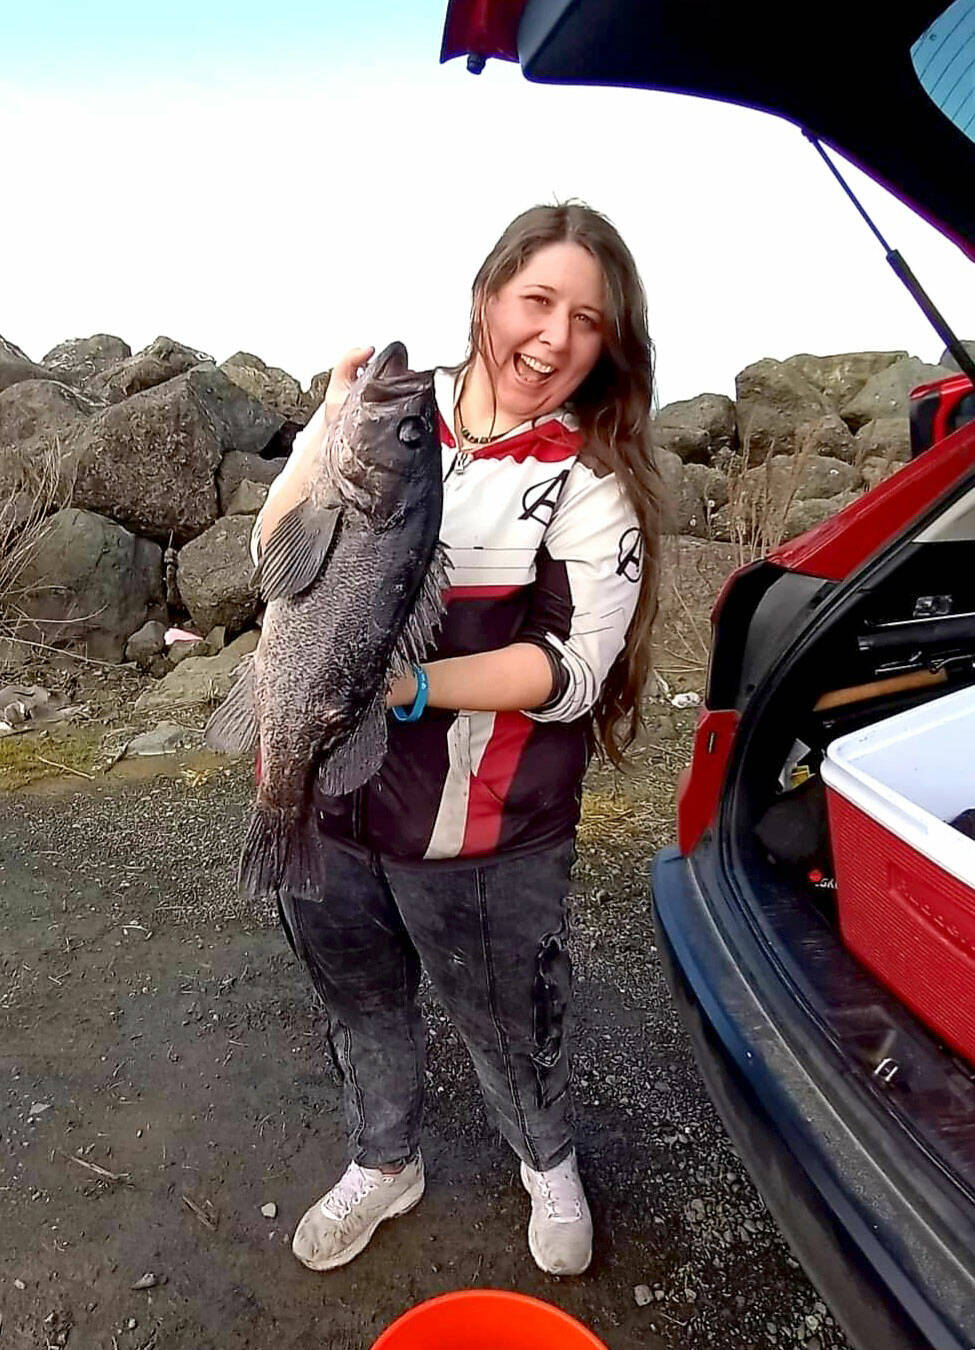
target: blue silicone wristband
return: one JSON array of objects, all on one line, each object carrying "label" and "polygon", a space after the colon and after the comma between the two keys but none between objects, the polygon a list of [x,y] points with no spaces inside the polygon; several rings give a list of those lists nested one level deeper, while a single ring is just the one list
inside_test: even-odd
[{"label": "blue silicone wristband", "polygon": [[428,693],[428,678],[424,669],[419,664],[414,664],[412,668],[417,682],[417,690],[413,705],[408,712],[401,707],[393,707],[392,711],[395,718],[402,722],[416,722],[422,715],[427,705]]}]

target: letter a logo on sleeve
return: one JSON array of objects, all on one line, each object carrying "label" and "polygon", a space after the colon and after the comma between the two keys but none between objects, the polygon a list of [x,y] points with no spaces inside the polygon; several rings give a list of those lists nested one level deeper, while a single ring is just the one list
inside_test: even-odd
[{"label": "letter a logo on sleeve", "polygon": [[624,532],[619,541],[617,574],[632,582],[638,581],[641,575],[642,567],[644,542],[642,532],[638,527],[631,527]]},{"label": "letter a logo on sleeve", "polygon": [[568,470],[564,470],[556,476],[531,486],[525,492],[522,499],[522,512],[518,519],[523,520],[534,519],[547,526],[551,521],[565,482],[568,476]]}]

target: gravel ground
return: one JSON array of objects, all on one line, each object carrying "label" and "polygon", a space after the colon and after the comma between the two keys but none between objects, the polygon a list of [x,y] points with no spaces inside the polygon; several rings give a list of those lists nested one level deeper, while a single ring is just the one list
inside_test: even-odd
[{"label": "gravel ground", "polygon": [[[648,909],[646,866],[653,851],[671,837],[673,778],[686,757],[694,713],[659,705],[638,774],[620,784],[602,770],[589,779],[573,905],[578,1008],[575,1065],[580,1155],[596,1222],[596,1257],[584,1278],[556,1281],[534,1270],[524,1245],[527,1208],[510,1156],[486,1121],[463,1049],[434,1002],[424,1001],[431,1042],[425,1148],[428,1194],[413,1214],[383,1227],[366,1253],[346,1269],[318,1277],[296,1264],[287,1248],[295,1221],[344,1164],[338,1086],[328,1066],[321,1023],[300,973],[268,915],[245,912],[233,894],[232,875],[251,787],[248,770],[195,759],[135,766],[126,777],[59,782],[32,792],[0,795],[0,899],[5,937],[0,963],[0,1183],[5,1211],[0,1278],[0,1346],[121,1350],[222,1350],[269,1345],[367,1349],[381,1328],[413,1303],[447,1290],[475,1285],[515,1288],[555,1302],[585,1322],[611,1347],[843,1347],[846,1341],[789,1253],[742,1168],[700,1082],[660,971]],[[151,1272],[154,1285],[132,1288]]]}]

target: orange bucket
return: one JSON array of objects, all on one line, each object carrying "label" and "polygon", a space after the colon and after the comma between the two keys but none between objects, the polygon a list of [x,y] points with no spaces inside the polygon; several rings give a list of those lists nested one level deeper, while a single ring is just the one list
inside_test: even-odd
[{"label": "orange bucket", "polygon": [[504,1290],[477,1289],[459,1291],[440,1296],[418,1305],[404,1314],[383,1332],[373,1346],[373,1350],[607,1350],[606,1346],[580,1323],[557,1307],[528,1296]]}]

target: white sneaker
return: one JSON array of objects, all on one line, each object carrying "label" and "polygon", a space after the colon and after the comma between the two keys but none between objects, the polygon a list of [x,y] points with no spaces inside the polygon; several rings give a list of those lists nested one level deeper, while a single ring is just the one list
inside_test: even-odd
[{"label": "white sneaker", "polygon": [[560,1164],[545,1171],[535,1171],[522,1162],[520,1170],[522,1182],[531,1197],[532,1209],[528,1232],[529,1249],[537,1265],[545,1272],[557,1275],[580,1275],[589,1265],[592,1252],[592,1222],[589,1208],[579,1175],[574,1150]]},{"label": "white sneaker", "polygon": [[403,1215],[415,1206],[423,1195],[425,1182],[422,1158],[419,1152],[396,1174],[387,1174],[378,1169],[364,1168],[353,1161],[334,1187],[305,1213],[294,1234],[292,1249],[297,1259],[312,1270],[324,1271],[336,1268],[350,1262],[364,1249],[383,1220]]}]

